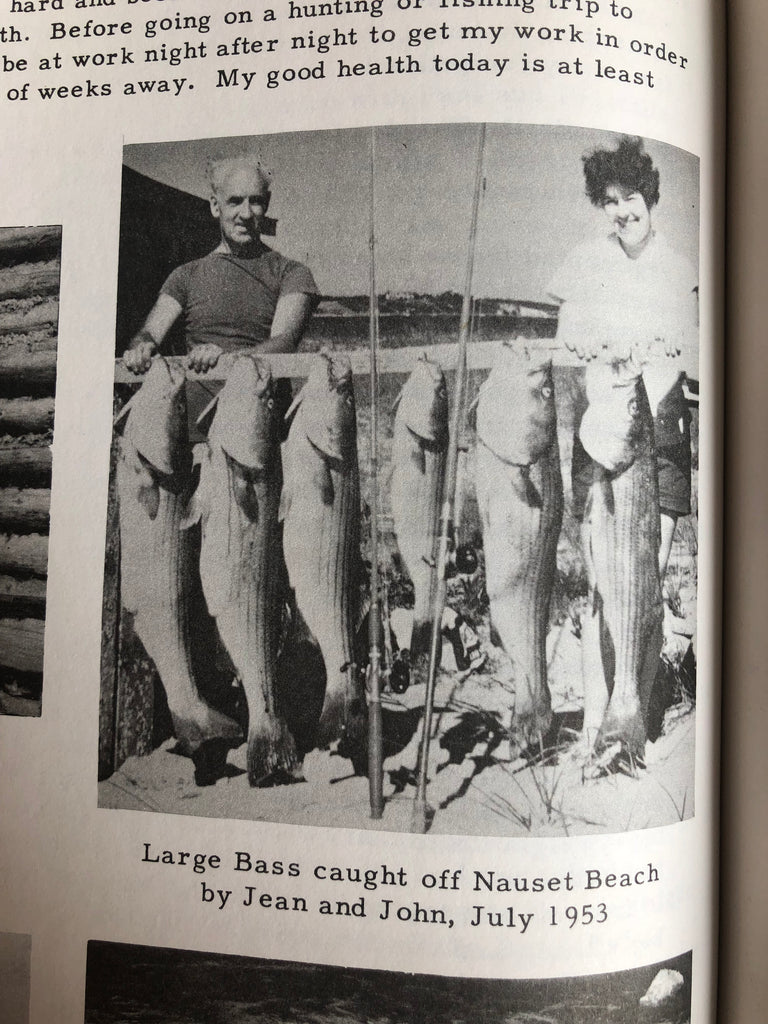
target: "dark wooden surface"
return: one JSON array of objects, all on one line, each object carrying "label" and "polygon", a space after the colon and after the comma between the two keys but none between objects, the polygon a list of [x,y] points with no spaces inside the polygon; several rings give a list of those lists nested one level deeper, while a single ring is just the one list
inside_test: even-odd
[{"label": "dark wooden surface", "polygon": [[27,486],[35,488],[50,485],[52,466],[52,454],[49,448],[19,446],[0,448],[0,486],[7,487]]},{"label": "dark wooden surface", "polygon": [[3,343],[0,353],[0,714],[39,715],[41,710],[50,495],[55,388],[61,228],[51,226],[31,228],[0,228],[0,337]]},{"label": "dark wooden surface", "polygon": [[54,420],[54,398],[33,399],[29,398],[13,398],[0,401],[0,434],[15,436],[30,433],[41,434],[52,429]]}]

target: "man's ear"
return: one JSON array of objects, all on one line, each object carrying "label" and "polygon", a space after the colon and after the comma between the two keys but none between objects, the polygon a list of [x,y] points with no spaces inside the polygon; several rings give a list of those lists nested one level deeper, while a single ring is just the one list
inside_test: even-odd
[{"label": "man's ear", "polygon": [[220,213],[220,209],[218,199],[214,192],[210,197],[209,201],[211,213],[215,219],[219,219]]}]

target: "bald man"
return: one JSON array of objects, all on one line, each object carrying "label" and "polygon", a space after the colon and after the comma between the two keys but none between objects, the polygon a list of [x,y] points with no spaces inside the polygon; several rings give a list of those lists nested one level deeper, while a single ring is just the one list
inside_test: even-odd
[{"label": "bald man", "polygon": [[257,162],[246,157],[214,162],[210,169],[210,206],[213,217],[219,222],[221,241],[209,255],[176,268],[163,284],[158,299],[123,357],[127,368],[137,374],[146,371],[174,322],[183,314],[189,367],[201,373],[214,367],[222,353],[246,348],[264,354],[295,351],[319,298],[318,289],[309,269],[269,248],[261,240],[271,196],[270,182]]}]

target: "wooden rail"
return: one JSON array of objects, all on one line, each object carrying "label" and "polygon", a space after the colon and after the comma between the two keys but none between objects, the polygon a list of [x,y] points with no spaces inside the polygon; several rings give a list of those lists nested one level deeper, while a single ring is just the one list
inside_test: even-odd
[{"label": "wooden rail", "polygon": [[[457,348],[455,342],[430,345],[379,349],[379,373],[410,373],[421,354],[427,353],[447,371],[455,368]],[[317,358],[317,353],[298,352],[287,354],[272,354],[264,356],[276,377],[302,378],[308,376],[311,367]],[[531,341],[520,339],[520,347],[549,355],[556,366],[582,367],[585,363],[554,340],[542,339]],[[503,342],[498,341],[473,342],[468,348],[468,369],[473,370],[490,369]],[[225,354],[214,369],[203,374],[187,369],[186,374],[189,380],[225,381],[235,355]],[[692,346],[685,348],[675,361],[681,370],[694,379],[698,379],[698,349]],[[370,362],[367,347],[346,351],[355,375],[370,375]],[[122,360],[117,360],[115,366],[115,384],[134,384],[140,382],[141,378],[127,370]],[[184,357],[170,357],[169,361],[183,367],[186,363]]]}]

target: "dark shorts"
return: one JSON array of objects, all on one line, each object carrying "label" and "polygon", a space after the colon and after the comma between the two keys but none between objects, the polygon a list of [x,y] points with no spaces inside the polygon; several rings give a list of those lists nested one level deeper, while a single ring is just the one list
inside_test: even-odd
[{"label": "dark shorts", "polygon": [[[663,410],[660,405],[659,415],[654,422],[660,512],[673,517],[688,515],[691,511],[691,462],[690,417],[686,409],[683,415],[672,420],[669,413],[659,422]],[[572,513],[579,522],[583,519],[587,496],[593,480],[595,463],[584,448],[578,435],[574,435],[571,477],[573,498]],[[682,418],[682,430],[679,424]]]}]

